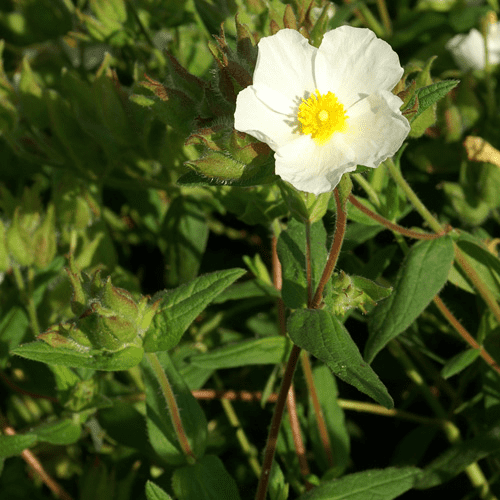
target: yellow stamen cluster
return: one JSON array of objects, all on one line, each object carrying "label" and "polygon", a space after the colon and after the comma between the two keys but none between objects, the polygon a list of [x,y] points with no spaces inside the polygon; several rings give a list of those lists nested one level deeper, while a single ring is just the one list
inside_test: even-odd
[{"label": "yellow stamen cluster", "polygon": [[301,125],[302,133],[311,135],[317,144],[322,144],[329,140],[334,133],[344,131],[346,127],[346,121],[348,117],[343,106],[331,91],[322,96],[317,89],[308,99],[303,99],[299,107],[298,118]]}]

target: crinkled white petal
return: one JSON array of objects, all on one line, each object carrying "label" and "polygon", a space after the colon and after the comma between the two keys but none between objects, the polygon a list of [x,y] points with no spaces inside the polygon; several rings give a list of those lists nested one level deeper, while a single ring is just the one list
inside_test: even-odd
[{"label": "crinkled white petal", "polygon": [[320,146],[308,135],[304,135],[278,149],[275,154],[275,173],[299,190],[316,194],[316,195],[333,190],[339,182],[342,175],[346,172],[355,170],[357,166],[354,151],[339,142],[339,134],[335,134],[330,142]]},{"label": "crinkled white petal", "polygon": [[342,26],[325,34],[315,59],[314,72],[318,90],[322,93],[333,92],[345,107],[349,107],[361,98],[371,94],[378,90],[392,90],[403,74],[403,69],[400,64],[399,58],[388,43],[380,39],[369,29],[346,26]]},{"label": "crinkled white petal", "polygon": [[464,71],[471,69],[484,69],[485,65],[485,51],[484,40],[480,32],[476,29],[472,29],[467,35],[461,34],[455,36],[447,42],[446,47],[451,53],[457,65]]},{"label": "crinkled white petal", "polygon": [[343,134],[339,133],[340,139],[346,147],[354,151],[357,164],[374,168],[387,158],[392,156],[398,151],[411,128],[409,122],[401,113],[399,109],[402,103],[400,98],[387,91],[377,92],[358,102],[348,110],[349,117],[347,131]]},{"label": "crinkled white petal", "polygon": [[[262,100],[258,98],[253,86],[250,86],[240,92],[237,97],[234,126],[236,130],[247,133],[267,144],[275,151],[281,145],[293,140],[293,133],[294,129],[289,123],[296,118],[293,116],[289,116],[276,112],[265,104]],[[263,94],[266,101],[272,98]]]},{"label": "crinkled white petal", "polygon": [[283,29],[274,35],[262,38],[258,44],[258,56],[255,71],[253,77],[253,86],[257,88],[267,87],[283,95],[293,102],[303,97],[305,90],[314,91],[316,87],[313,77],[313,55],[319,50],[310,45],[306,38],[296,31],[289,29]]}]

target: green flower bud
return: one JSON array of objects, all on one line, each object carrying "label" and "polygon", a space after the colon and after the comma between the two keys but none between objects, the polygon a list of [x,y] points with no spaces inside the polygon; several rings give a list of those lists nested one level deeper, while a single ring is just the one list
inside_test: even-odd
[{"label": "green flower bud", "polygon": [[6,237],[6,232],[5,227],[2,221],[0,219],[0,272],[4,272],[8,270],[10,266],[9,253],[7,248]]},{"label": "green flower bud", "polygon": [[11,224],[7,231],[7,246],[11,256],[20,266],[31,266],[35,259],[33,242],[31,240],[31,235],[21,222],[20,207],[17,207],[14,212]]},{"label": "green flower bud", "polygon": [[102,294],[102,304],[115,312],[119,316],[132,321],[137,318],[139,311],[138,307],[130,293],[124,289],[112,286],[110,277],[107,277]]},{"label": "green flower bud", "polygon": [[71,308],[74,314],[79,315],[83,314],[87,307],[87,297],[84,291],[80,277],[77,269],[75,265],[73,256],[74,255],[70,254],[68,259],[69,263],[69,268],[65,268],[73,288],[73,294],[71,300]]},{"label": "green flower bud", "polygon": [[35,250],[35,264],[41,269],[47,267],[55,257],[57,249],[55,222],[55,214],[54,207],[51,203],[47,208],[47,212],[41,225],[35,231],[32,244]]}]

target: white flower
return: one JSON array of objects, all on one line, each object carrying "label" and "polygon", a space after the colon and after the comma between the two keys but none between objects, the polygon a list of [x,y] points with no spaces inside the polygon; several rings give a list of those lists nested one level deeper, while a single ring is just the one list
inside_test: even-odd
[{"label": "white flower", "polygon": [[261,39],[258,45],[258,56],[252,84],[238,94],[235,115],[235,129],[247,133],[268,144],[275,152],[275,173],[299,190],[318,194],[333,190],[345,172],[354,171],[358,164],[374,168],[397,151],[410,130],[409,122],[400,113],[401,99],[390,92],[404,74],[397,55],[386,42],[378,39],[371,30],[344,26],[326,33],[319,48],[312,47],[298,31],[285,29],[272,36]]},{"label": "white flower", "polygon": [[[485,46],[484,39],[480,32],[474,28],[467,35],[461,34],[455,36],[447,42],[446,47],[451,53],[456,63],[463,71],[471,70],[480,70],[485,68]],[[496,64],[500,63],[500,23],[497,22],[489,25],[487,38],[488,54],[490,64]]]}]

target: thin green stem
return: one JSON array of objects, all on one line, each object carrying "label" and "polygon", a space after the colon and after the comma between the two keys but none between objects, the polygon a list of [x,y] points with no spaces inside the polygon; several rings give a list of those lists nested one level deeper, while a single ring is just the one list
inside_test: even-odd
[{"label": "thin green stem", "polygon": [[359,10],[362,15],[366,20],[367,26],[375,32],[378,37],[385,37],[384,29],[382,26],[372,13],[368,7],[363,1],[359,5]]},{"label": "thin green stem", "polygon": [[339,256],[346,229],[347,215],[345,208],[341,202],[338,190],[336,187],[334,192],[335,196],[337,211],[336,229],[329,256],[319,283],[309,307],[312,309],[316,309],[321,305],[324,288],[331,277]]},{"label": "thin green stem", "polygon": [[166,375],[155,353],[146,353],[146,356],[155,374],[166,402],[174,428],[176,435],[182,450],[186,457],[189,463],[196,463],[196,458],[192,450],[185,432],[180,414],[179,408],[176,401],[174,392]]},{"label": "thin green stem", "polygon": [[390,157],[384,163],[387,167],[391,175],[395,181],[402,189],[414,207],[420,214],[423,218],[436,233],[442,234],[444,231],[440,223],[430,212],[421,201],[405,179]]},{"label": "thin green stem", "polygon": [[310,232],[311,228],[311,224],[308,219],[305,223],[306,245],[306,270],[307,292],[307,297],[308,305],[311,301],[312,297],[312,274],[311,251],[311,236]]},{"label": "thin green stem", "polygon": [[385,31],[386,36],[391,36],[392,32],[392,25],[385,0],[377,0],[377,5],[380,17],[381,17],[383,25],[384,25]]},{"label": "thin green stem", "polygon": [[[236,436],[242,450],[247,458],[249,464],[258,479],[260,476],[262,470],[257,457],[258,453],[256,449],[249,441],[242,426],[230,400],[221,398],[220,401],[224,411],[231,425],[235,430]],[[214,378],[219,390],[223,390],[221,379],[214,373]]]},{"label": "thin green stem", "polygon": [[351,174],[351,178],[352,178],[363,188],[367,195],[370,201],[378,208],[381,206],[381,203],[378,195],[376,191],[363,175],[359,174],[360,173]]}]

